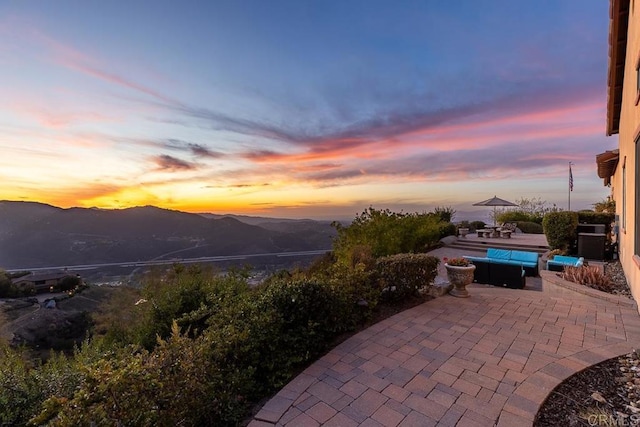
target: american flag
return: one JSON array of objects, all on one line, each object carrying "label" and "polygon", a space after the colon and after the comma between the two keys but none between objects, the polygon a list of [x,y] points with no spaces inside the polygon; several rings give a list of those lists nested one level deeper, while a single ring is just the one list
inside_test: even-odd
[{"label": "american flag", "polygon": [[570,164],[569,171],[569,187],[570,191],[573,191],[573,178],[572,173],[571,166]]}]

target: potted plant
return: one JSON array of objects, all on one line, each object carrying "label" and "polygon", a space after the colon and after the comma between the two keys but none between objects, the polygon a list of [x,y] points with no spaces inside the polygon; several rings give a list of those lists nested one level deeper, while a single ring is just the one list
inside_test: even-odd
[{"label": "potted plant", "polygon": [[445,258],[443,259],[449,281],[453,286],[450,292],[450,294],[456,297],[468,297],[470,296],[466,288],[467,285],[473,282],[474,277],[474,273],[476,266],[466,259],[464,258]]}]

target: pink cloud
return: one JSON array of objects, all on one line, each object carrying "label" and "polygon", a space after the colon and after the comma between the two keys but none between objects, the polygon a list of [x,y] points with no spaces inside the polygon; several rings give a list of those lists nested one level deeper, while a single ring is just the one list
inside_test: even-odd
[{"label": "pink cloud", "polygon": [[141,93],[152,97],[159,101],[174,103],[175,101],[155,90],[144,85],[135,82],[122,76],[107,70],[107,67],[102,64],[104,61],[96,57],[92,57],[67,44],[61,42],[35,28],[30,28],[28,33],[34,42],[44,47],[50,59],[57,64],[64,67],[115,85]]},{"label": "pink cloud", "polygon": [[96,67],[66,59],[63,59],[60,63],[69,68],[79,71],[107,82],[140,92],[165,102],[176,102],[170,98],[165,96],[159,92],[139,84],[135,83],[116,74],[101,70]]},{"label": "pink cloud", "polygon": [[37,103],[27,103],[23,101],[14,102],[11,108],[13,112],[20,113],[35,120],[44,127],[52,129],[59,129],[64,128],[76,123],[101,123],[114,122],[118,121],[115,117],[109,116],[95,110],[89,111],[65,111],[65,107],[60,107],[55,110],[43,107]]},{"label": "pink cloud", "polygon": [[601,122],[602,106],[594,101],[568,97],[566,102],[559,104],[537,102],[536,108],[528,110],[506,108],[461,118],[454,124],[446,122],[410,130],[390,137],[374,138],[370,136],[328,139],[297,147],[297,152],[283,152],[263,151],[246,156],[265,170],[286,166],[294,180],[310,182],[323,187],[352,183],[379,182],[399,180],[403,182],[485,180],[506,179],[514,176],[534,178],[547,178],[568,161],[591,163],[593,154],[586,149],[575,151],[575,140],[583,140],[593,144],[603,135]]},{"label": "pink cloud", "polygon": [[[519,114],[505,117],[456,125],[437,126],[410,132],[404,135],[376,140],[354,138],[329,140],[325,141],[321,144],[312,146],[304,152],[291,153],[259,152],[248,156],[251,160],[260,163],[330,162],[340,159],[348,158],[365,160],[397,155],[418,149],[449,151],[468,149],[478,150],[513,142],[517,143],[526,141],[555,140],[571,137],[587,137],[601,134],[601,127],[596,120],[586,121],[590,124],[568,122],[559,126],[554,126],[559,116],[569,120],[574,116],[582,117],[591,110],[587,107],[570,107],[570,108]],[[548,120],[553,122],[547,125]]]}]

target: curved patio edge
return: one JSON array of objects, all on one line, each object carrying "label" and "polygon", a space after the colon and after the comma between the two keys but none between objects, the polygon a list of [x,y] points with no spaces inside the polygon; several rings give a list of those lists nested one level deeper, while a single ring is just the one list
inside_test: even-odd
[{"label": "curved patio edge", "polygon": [[516,389],[514,393],[507,401],[500,415],[497,425],[499,427],[508,427],[516,425],[532,425],[541,407],[556,387],[572,376],[601,362],[627,354],[636,348],[626,343],[619,343],[583,351],[551,363],[529,376]]}]

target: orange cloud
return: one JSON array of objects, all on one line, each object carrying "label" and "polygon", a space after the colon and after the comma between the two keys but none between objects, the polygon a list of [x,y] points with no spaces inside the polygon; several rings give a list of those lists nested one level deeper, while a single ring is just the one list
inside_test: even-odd
[{"label": "orange cloud", "polygon": [[[265,151],[248,155],[247,158],[257,163],[295,164],[294,169],[314,168],[316,164],[306,165],[305,162],[321,162],[326,165],[341,159],[340,165],[348,159],[364,160],[385,158],[389,156],[397,156],[417,149],[425,150],[451,151],[465,149],[474,150],[485,149],[492,146],[498,146],[511,141],[554,140],[572,137],[584,137],[602,134],[600,124],[589,116],[595,116],[596,104],[584,106],[572,106],[542,111],[530,112],[461,124],[430,127],[414,130],[394,137],[375,140],[353,138],[328,140],[313,146],[302,152],[290,153],[280,153]],[[580,119],[575,123],[575,116]]]}]

